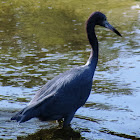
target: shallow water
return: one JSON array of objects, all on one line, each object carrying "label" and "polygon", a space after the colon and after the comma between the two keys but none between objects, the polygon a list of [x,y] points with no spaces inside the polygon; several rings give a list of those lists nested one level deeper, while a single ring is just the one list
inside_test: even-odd
[{"label": "shallow water", "polygon": [[88,139],[103,139],[107,140],[136,139],[140,139],[140,108],[139,110],[140,102],[140,46],[140,2],[138,1],[104,1],[102,0],[98,2],[93,0],[86,1],[72,0],[63,0],[54,2],[49,0],[46,2],[42,0],[31,1],[23,0],[21,1],[13,0],[4,1],[0,1],[0,52],[0,139],[17,139],[17,136],[26,136],[42,129],[52,130],[50,129],[58,126],[55,122],[49,122],[43,123],[35,119],[22,124],[18,126],[17,122],[10,121],[11,116],[16,112],[25,107],[38,89],[55,76],[73,67],[85,64],[90,54],[90,47],[86,37],[85,28],[85,22],[89,15],[96,10],[101,11],[106,14],[110,23],[122,34],[122,38],[109,31],[109,30],[98,27],[96,29],[97,36],[99,40],[100,52],[98,65],[95,73],[92,91],[87,103],[77,111],[75,116],[71,123],[74,130],[78,130],[83,138]]}]

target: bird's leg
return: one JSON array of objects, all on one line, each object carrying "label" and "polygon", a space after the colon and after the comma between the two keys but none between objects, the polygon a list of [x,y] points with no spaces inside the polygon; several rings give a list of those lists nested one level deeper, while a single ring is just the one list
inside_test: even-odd
[{"label": "bird's leg", "polygon": [[72,113],[64,117],[63,128],[70,127],[71,126],[70,123],[74,116],[75,112]]},{"label": "bird's leg", "polygon": [[60,119],[56,121],[59,123],[59,127],[62,127],[63,125],[63,118]]}]

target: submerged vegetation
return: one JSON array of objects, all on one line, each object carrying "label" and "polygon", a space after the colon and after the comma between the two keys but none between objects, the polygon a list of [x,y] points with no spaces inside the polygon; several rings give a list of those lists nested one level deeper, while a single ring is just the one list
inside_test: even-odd
[{"label": "submerged vegetation", "polygon": [[44,129],[40,130],[34,134],[32,134],[26,137],[19,137],[16,139],[21,140],[83,140],[83,139],[80,134],[80,132],[77,132],[72,129],[66,129],[68,130],[53,128],[49,129]]}]

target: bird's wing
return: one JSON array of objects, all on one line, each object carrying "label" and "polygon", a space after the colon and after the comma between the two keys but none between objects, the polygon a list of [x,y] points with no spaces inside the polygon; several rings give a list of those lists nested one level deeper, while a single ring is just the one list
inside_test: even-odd
[{"label": "bird's wing", "polygon": [[[36,94],[34,98],[33,98],[29,104],[30,105],[39,102],[43,101],[43,100],[48,98],[52,96],[56,96],[54,95],[59,94],[61,93],[66,91],[63,91],[75,85],[75,86],[79,86],[77,85],[81,84],[81,80],[83,79],[84,73],[89,69],[82,67],[82,70],[81,67],[77,67],[77,68],[72,69],[61,74],[57,76],[44,85]],[[82,83],[86,82],[86,78],[87,80],[91,78],[89,78],[86,76],[82,82]]]}]

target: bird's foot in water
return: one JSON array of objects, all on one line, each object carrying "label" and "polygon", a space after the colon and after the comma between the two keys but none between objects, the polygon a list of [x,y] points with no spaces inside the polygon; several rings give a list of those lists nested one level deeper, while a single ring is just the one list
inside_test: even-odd
[{"label": "bird's foot in water", "polygon": [[59,125],[58,126],[59,128],[63,128],[63,124],[64,120],[62,119],[61,119],[57,120],[57,121]]},{"label": "bird's foot in water", "polygon": [[56,121],[59,123],[58,128],[65,130],[67,129],[68,130],[72,129],[71,126],[71,124],[65,125],[64,126],[64,121],[65,120],[61,119]]},{"label": "bird's foot in water", "polygon": [[63,125],[62,129],[65,130],[71,130],[72,128],[71,129],[71,124],[65,126]]}]

